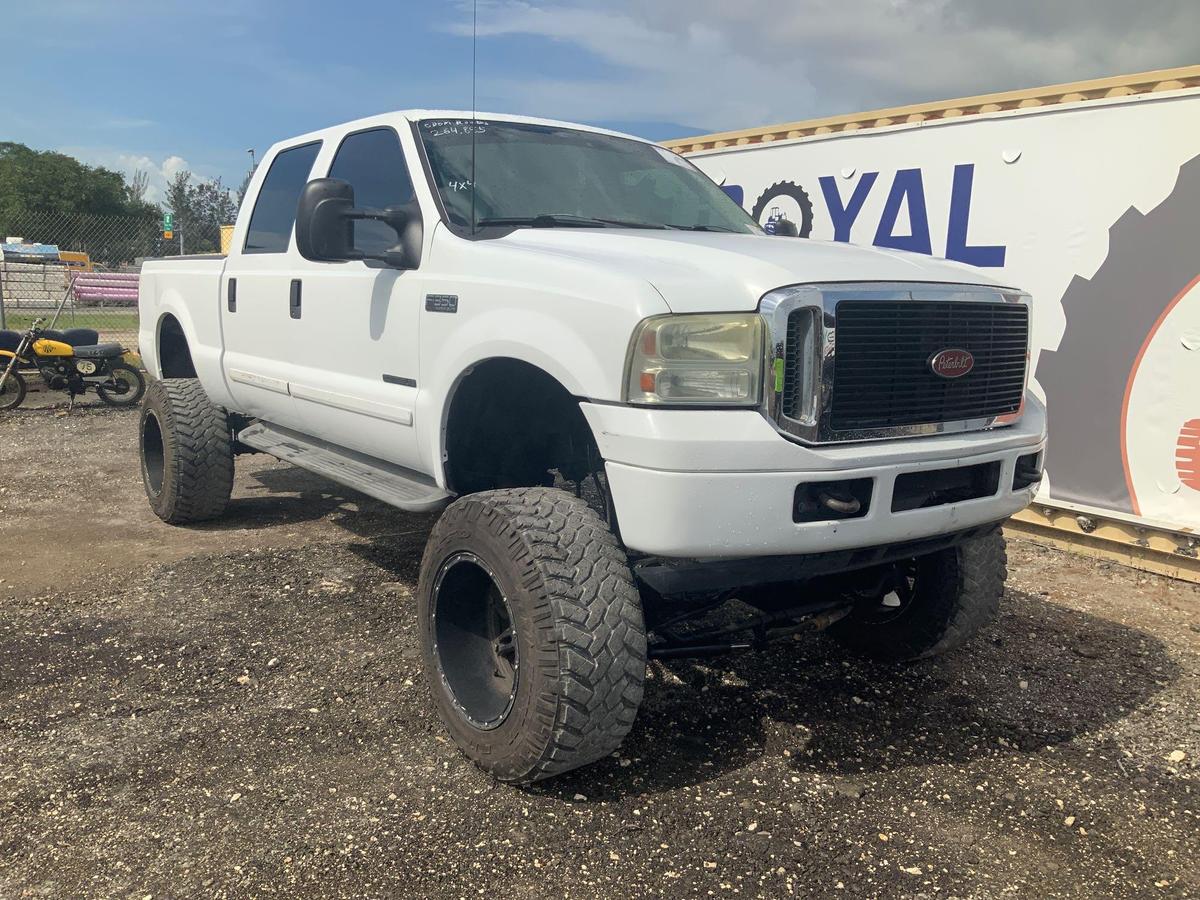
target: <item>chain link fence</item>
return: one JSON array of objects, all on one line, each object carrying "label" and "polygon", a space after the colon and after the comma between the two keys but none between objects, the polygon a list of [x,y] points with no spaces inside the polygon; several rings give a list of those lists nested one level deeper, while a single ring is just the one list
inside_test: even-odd
[{"label": "chain link fence", "polygon": [[134,344],[138,328],[137,307],[138,275],[142,259],[149,257],[214,252],[221,248],[219,225],[199,226],[176,218],[173,239],[164,241],[158,217],[113,217],[51,214],[32,212],[0,218],[0,329],[25,330],[36,317],[49,318],[66,298],[55,328],[85,328],[97,331],[99,340]]}]

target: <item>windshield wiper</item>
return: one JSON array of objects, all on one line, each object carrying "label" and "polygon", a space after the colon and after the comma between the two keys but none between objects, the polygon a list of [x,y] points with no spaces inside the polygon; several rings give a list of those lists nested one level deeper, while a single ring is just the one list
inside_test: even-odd
[{"label": "windshield wiper", "polygon": [[731,233],[744,233],[735,229],[722,226],[708,225],[705,224],[683,225],[670,224],[665,227],[673,229],[680,230]]},{"label": "windshield wiper", "polygon": [[542,214],[535,216],[509,216],[484,218],[477,221],[477,226],[505,226],[558,227],[616,227],[658,229],[666,229],[666,225],[626,220],[589,217],[572,214]]}]

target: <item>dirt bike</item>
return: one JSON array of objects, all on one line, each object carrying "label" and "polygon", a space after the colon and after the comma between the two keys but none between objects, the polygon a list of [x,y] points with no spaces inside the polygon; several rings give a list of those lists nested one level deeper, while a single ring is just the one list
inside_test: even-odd
[{"label": "dirt bike", "polygon": [[27,386],[22,370],[35,369],[49,389],[68,392],[72,407],[77,396],[93,388],[102,401],[110,406],[125,407],[137,404],[145,391],[145,380],[138,368],[124,361],[124,349],[118,343],[98,343],[98,334],[90,329],[73,329],[67,332],[58,332],[41,327],[45,319],[38,318],[26,332],[0,331],[0,410],[16,409],[25,398]]}]

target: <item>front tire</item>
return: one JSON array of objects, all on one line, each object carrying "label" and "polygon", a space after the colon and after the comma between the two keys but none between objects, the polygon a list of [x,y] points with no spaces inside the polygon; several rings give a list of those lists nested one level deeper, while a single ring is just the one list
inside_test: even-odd
[{"label": "front tire", "polygon": [[139,443],[143,483],[151,506],[158,517],[169,524],[181,525],[215,518],[223,513],[231,495],[233,476],[233,443],[225,412],[212,404],[199,381],[195,379],[165,379],[153,383],[146,392],[140,419]]},{"label": "front tire", "polygon": [[585,501],[550,487],[487,491],[467,496],[451,505],[436,524],[426,546],[420,573],[418,608],[425,671],[440,714],[457,746],[470,760],[502,782],[529,783],[591,763],[615,751],[632,727],[642,696],[646,665],[646,638],[641,605],[624,552],[610,530]]},{"label": "front tire", "polygon": [[839,642],[862,655],[890,662],[909,661],[939,655],[959,647],[996,616],[1007,575],[1006,547],[1000,529],[965,541],[953,547],[915,559],[897,569],[897,583],[881,597],[860,599],[851,613],[828,629]]},{"label": "front tire", "polygon": [[7,376],[2,389],[0,387],[0,411],[5,411],[15,409],[20,406],[26,395],[27,386],[24,379],[15,368]]},{"label": "front tire", "polygon": [[115,407],[127,407],[135,405],[140,401],[146,390],[145,378],[138,369],[124,362],[116,362],[108,364],[115,387],[111,388],[101,385],[96,385],[97,394],[105,404]]}]

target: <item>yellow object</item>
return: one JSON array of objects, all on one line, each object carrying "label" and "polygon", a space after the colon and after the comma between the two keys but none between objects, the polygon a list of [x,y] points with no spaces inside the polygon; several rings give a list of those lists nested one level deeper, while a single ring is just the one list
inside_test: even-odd
[{"label": "yellow object", "polygon": [[[12,351],[4,350],[0,350],[0,358],[11,358],[16,355]],[[1,365],[0,368],[4,368]]]},{"label": "yellow object", "polygon": [[69,357],[74,355],[74,348],[69,344],[62,342],[43,338],[35,341],[33,344],[34,353],[39,356],[46,357]]},{"label": "yellow object", "polygon": [[234,225],[220,225],[220,250],[222,254],[229,255],[231,248]]},{"label": "yellow object", "polygon": [[1072,507],[1068,504],[1051,504],[1036,500],[1031,506],[1014,515],[1004,526],[1007,533],[1060,549],[1104,560],[1114,561],[1130,567],[1194,583],[1200,584],[1200,538],[1186,529],[1180,530],[1148,521],[1134,521],[1084,508]]},{"label": "yellow object", "polygon": [[662,145],[677,153],[687,153],[835,133],[961,117],[1004,110],[1044,106],[1174,90],[1200,86],[1200,65],[1183,67],[950,100],[857,113],[665,141]]},{"label": "yellow object", "polygon": [[60,251],[59,256],[60,261],[64,262],[72,270],[76,270],[84,272],[90,272],[94,271],[93,264],[88,253],[76,251]]}]

